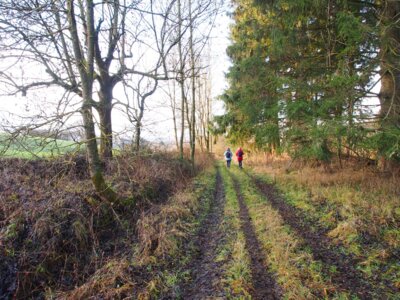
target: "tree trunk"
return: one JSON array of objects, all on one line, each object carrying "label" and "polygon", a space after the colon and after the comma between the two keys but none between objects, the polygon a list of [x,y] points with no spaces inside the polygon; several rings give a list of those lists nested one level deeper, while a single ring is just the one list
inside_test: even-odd
[{"label": "tree trunk", "polygon": [[139,153],[140,149],[141,130],[141,120],[138,120],[135,126],[135,141],[134,146],[135,144],[135,149],[136,153]]},{"label": "tree trunk", "polygon": [[85,133],[87,141],[87,149],[89,164],[89,169],[92,181],[96,191],[102,199],[110,202],[114,202],[117,200],[117,196],[115,192],[106,184],[103,174],[103,168],[102,163],[100,159],[97,146],[97,142],[95,132],[95,128],[93,120],[93,115],[91,105],[91,100],[89,95],[85,95],[84,102],[82,109],[82,113],[83,117]]},{"label": "tree trunk", "polygon": [[173,109],[173,119],[174,133],[174,137],[175,141],[176,149],[179,150],[179,144],[178,137],[177,126],[176,111],[174,107]]},{"label": "tree trunk", "polygon": [[189,134],[189,144],[191,150],[192,144],[192,124],[189,112],[189,105],[188,101],[189,101],[187,96],[185,96],[185,106],[186,120],[188,128]]},{"label": "tree trunk", "polygon": [[185,83],[184,76],[184,68],[182,42],[182,25],[181,4],[181,0],[178,0],[178,24],[179,44],[178,42],[179,58],[180,65],[179,74],[180,76],[179,81],[181,92],[181,124],[180,149],[180,158],[183,159],[184,157],[183,141],[184,141],[185,107],[185,100],[184,81]]},{"label": "tree trunk", "polygon": [[209,126],[211,111],[211,92],[208,94],[206,94],[206,100],[207,104],[206,113],[206,122],[205,126],[207,126],[206,135],[206,147],[208,152],[211,152],[211,146],[210,133]]},{"label": "tree trunk", "polygon": [[189,4],[190,26],[190,49],[191,63],[192,95],[192,100],[191,123],[191,156],[190,154],[192,164],[194,168],[195,160],[195,156],[196,134],[196,117],[195,113],[196,109],[196,90],[195,65],[195,61],[193,41],[193,27],[192,4],[192,0],[189,0]]},{"label": "tree trunk", "polygon": [[87,54],[86,58],[82,52],[82,46],[78,35],[77,24],[75,17],[74,4],[74,0],[68,0],[67,4],[69,29],[71,34],[71,38],[73,45],[74,56],[77,64],[82,84],[82,113],[86,140],[89,166],[89,170],[94,187],[99,196],[104,200],[112,202],[117,201],[117,195],[106,183],[103,174],[103,167],[99,155],[97,145],[93,115],[92,111],[93,101],[92,97],[94,76],[94,16],[94,5],[92,0],[86,0],[86,22],[87,26],[85,27],[87,38],[86,40]]},{"label": "tree trunk", "polygon": [[185,103],[184,98],[185,100],[184,86],[184,82],[182,82],[181,85],[181,96],[182,100],[181,107],[181,128],[180,143],[179,148],[180,146],[180,158],[183,159],[184,155],[183,156],[184,150],[183,146],[184,138],[185,120]]},{"label": "tree trunk", "polygon": [[[400,62],[399,58],[400,54],[400,31],[399,27],[400,19],[400,2],[396,0],[388,0],[382,1],[381,16],[381,38],[380,61],[381,87],[379,97],[381,108],[380,113],[381,127],[384,132],[391,127],[400,126]],[[387,161],[383,153],[384,149],[379,149],[380,159],[380,166],[383,171],[389,167],[390,167],[391,163]]]},{"label": "tree trunk", "polygon": [[98,110],[100,121],[100,130],[101,134],[100,145],[100,151],[102,159],[107,159],[112,158],[113,141],[112,122],[111,114],[112,112],[113,86],[110,86],[110,84],[104,83],[101,87],[99,93],[99,97],[100,101]]},{"label": "tree trunk", "polygon": [[179,151],[179,145],[177,128],[176,109],[176,90],[175,81],[172,81],[173,87],[173,89],[171,97],[171,104],[173,121],[174,135],[176,147],[177,151]]},{"label": "tree trunk", "polygon": [[400,53],[400,31],[399,27],[400,19],[400,2],[396,0],[387,0],[382,3],[383,4],[381,15],[382,21],[380,58],[381,74],[381,88],[379,96],[381,107],[381,120],[384,125],[400,125],[400,63],[399,59]]}]

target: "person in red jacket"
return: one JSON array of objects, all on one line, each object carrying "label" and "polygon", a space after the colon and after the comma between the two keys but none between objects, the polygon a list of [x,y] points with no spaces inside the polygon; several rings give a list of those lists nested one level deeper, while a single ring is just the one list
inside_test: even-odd
[{"label": "person in red jacket", "polygon": [[239,167],[242,168],[242,164],[244,153],[241,147],[238,147],[240,148],[236,151],[236,155],[239,165]]}]

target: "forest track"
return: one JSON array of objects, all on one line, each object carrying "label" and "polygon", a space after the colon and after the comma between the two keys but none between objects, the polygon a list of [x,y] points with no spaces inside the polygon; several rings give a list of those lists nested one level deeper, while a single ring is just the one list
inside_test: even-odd
[{"label": "forest track", "polygon": [[191,276],[192,280],[182,287],[182,299],[226,299],[221,280],[223,273],[223,262],[216,262],[217,251],[219,245],[224,243],[226,235],[221,226],[223,218],[225,201],[225,195],[224,188],[221,176],[218,169],[217,173],[216,188],[214,196],[214,201],[211,202],[210,210],[206,218],[202,223],[201,229],[199,230],[195,244],[197,251],[189,266]]},{"label": "forest track", "polygon": [[[379,299],[380,291],[373,291],[372,285],[364,279],[361,273],[356,268],[359,261],[353,257],[340,252],[340,249],[334,244],[330,238],[326,236],[327,230],[322,228],[312,229],[314,224],[311,223],[303,213],[287,203],[272,184],[265,183],[246,172],[259,190],[266,198],[273,208],[277,210],[280,214],[285,223],[293,229],[295,233],[299,235],[310,248],[314,259],[324,263],[323,272],[329,275],[334,286],[340,291],[345,291],[356,294],[361,299]],[[335,269],[334,273],[329,271]]]},{"label": "forest track", "polygon": [[268,300],[271,299],[281,299],[281,291],[273,276],[273,274],[268,271],[268,266],[265,260],[264,252],[257,238],[254,227],[251,220],[248,209],[244,201],[239,182],[235,177],[231,174],[238,200],[240,210],[239,214],[241,223],[241,229],[245,235],[246,249],[249,254],[251,262],[251,270],[253,289],[251,292],[252,299]]}]

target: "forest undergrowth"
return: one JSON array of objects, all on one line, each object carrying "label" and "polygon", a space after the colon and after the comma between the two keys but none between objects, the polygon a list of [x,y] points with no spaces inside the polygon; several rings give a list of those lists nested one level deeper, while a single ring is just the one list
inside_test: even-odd
[{"label": "forest undergrowth", "polygon": [[210,159],[199,155],[197,169],[194,173],[189,163],[178,159],[174,154],[162,153],[152,155],[140,156],[120,155],[106,165],[107,180],[122,196],[122,203],[108,203],[101,201],[93,189],[87,171],[86,157],[75,156],[63,157],[53,160],[2,159],[0,168],[0,299],[7,299],[68,299],[87,299],[90,295],[111,299],[134,295],[138,296],[154,293],[152,285],[156,280],[151,266],[161,257],[173,256],[178,251],[180,242],[188,233],[200,209],[199,200],[214,185],[191,179],[198,173],[210,168]]}]

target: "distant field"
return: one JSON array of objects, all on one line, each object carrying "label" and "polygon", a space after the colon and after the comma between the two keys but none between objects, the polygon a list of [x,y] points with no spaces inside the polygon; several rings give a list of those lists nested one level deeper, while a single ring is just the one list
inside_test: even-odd
[{"label": "distant field", "polygon": [[14,139],[10,140],[10,136],[5,134],[0,134],[0,157],[32,158],[37,158],[52,157],[64,154],[71,152],[76,152],[83,148],[83,146],[71,141],[53,139],[49,138],[35,137],[31,137],[27,136],[23,137],[18,137]]}]

